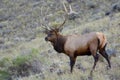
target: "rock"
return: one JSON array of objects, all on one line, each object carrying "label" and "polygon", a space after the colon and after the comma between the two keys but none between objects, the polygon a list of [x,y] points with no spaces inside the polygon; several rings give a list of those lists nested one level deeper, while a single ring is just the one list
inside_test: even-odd
[{"label": "rock", "polygon": [[43,69],[42,63],[38,60],[36,59],[32,61],[31,64],[31,71],[36,74],[37,73],[42,73],[42,67]]},{"label": "rock", "polygon": [[105,15],[109,15],[115,12],[120,12],[120,0],[119,2],[112,4],[111,9],[110,7],[110,11],[106,12]]},{"label": "rock", "polygon": [[0,22],[4,21],[8,19],[8,16],[0,15]]},{"label": "rock", "polygon": [[105,15],[107,16],[111,14],[111,12],[106,12]]},{"label": "rock", "polygon": [[4,50],[7,49],[14,47],[15,44],[13,43],[5,43],[5,41],[2,41],[4,42],[0,44],[0,49]]},{"label": "rock", "polygon": [[4,27],[1,23],[0,25],[0,29],[2,29]]},{"label": "rock", "polygon": [[112,58],[110,57],[116,57],[116,52],[118,52],[114,49],[107,49],[106,51],[110,59]]},{"label": "rock", "polygon": [[73,2],[75,0],[66,0],[69,4]]},{"label": "rock", "polygon": [[89,9],[94,8],[96,8],[97,4],[93,1],[89,1],[91,0],[87,1],[86,0],[86,5]]},{"label": "rock", "polygon": [[0,44],[4,44],[5,42],[3,38],[0,38]]},{"label": "rock", "polygon": [[91,32],[90,28],[85,28],[82,32],[82,34],[89,33]]},{"label": "rock", "polygon": [[87,70],[84,68],[84,66],[83,68],[81,64],[77,64],[76,67],[84,72]]},{"label": "rock", "polygon": [[53,63],[50,67],[50,72],[52,72],[52,73],[56,71],[59,66],[55,63]]},{"label": "rock", "polygon": [[112,5],[112,11],[116,12],[120,12],[120,2],[118,2]]},{"label": "rock", "polygon": [[65,74],[65,71],[62,71],[60,68],[57,72],[57,75],[60,75]]},{"label": "rock", "polygon": [[3,35],[7,35],[11,33],[9,32],[12,32],[12,30],[8,29],[7,29],[3,31]]},{"label": "rock", "polygon": [[76,20],[74,19],[79,18],[79,14],[76,12],[72,12],[68,14],[68,19],[71,20]]}]

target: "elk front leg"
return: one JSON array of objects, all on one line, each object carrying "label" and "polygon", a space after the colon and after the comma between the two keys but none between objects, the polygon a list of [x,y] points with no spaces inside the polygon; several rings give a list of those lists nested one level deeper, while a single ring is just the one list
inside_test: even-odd
[{"label": "elk front leg", "polygon": [[70,67],[71,69],[70,70],[72,74],[73,68],[74,66],[76,61],[76,57],[70,57]]},{"label": "elk front leg", "polygon": [[94,71],[97,61],[98,63],[99,56],[97,53],[94,57],[93,55],[95,61],[94,62],[93,69]]}]

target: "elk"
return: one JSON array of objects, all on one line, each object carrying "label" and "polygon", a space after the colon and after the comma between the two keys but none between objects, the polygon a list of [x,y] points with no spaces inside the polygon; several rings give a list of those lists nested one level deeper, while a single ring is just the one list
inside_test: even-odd
[{"label": "elk", "polygon": [[52,45],[55,50],[59,53],[63,53],[67,55],[68,57],[69,55],[70,63],[70,69],[71,73],[72,73],[74,65],[75,65],[76,60],[77,56],[83,56],[88,55],[88,56],[92,55],[94,59],[94,64],[92,69],[91,71],[92,73],[94,69],[96,65],[96,64],[98,61],[99,55],[96,53],[98,52],[107,60],[108,64],[108,65],[111,69],[111,64],[109,60],[108,56],[106,52],[106,48],[105,50],[107,44],[107,40],[105,36],[102,32],[92,32],[81,35],[77,34],[68,35],[64,35],[60,34],[61,29],[62,31],[62,26],[65,24],[66,20],[66,18],[64,21],[59,27],[55,28],[50,28],[49,26],[49,30],[46,26],[44,29],[45,29],[44,32],[45,33],[48,35],[45,37],[45,41],[47,41],[51,42]]}]

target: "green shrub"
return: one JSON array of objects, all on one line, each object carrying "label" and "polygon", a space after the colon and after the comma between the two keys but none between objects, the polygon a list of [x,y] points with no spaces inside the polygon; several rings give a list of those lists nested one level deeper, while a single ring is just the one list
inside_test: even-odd
[{"label": "green shrub", "polygon": [[30,58],[29,56],[18,56],[17,58],[13,60],[13,64],[14,66],[18,66],[28,61]]},{"label": "green shrub", "polygon": [[13,58],[13,62],[12,60],[14,66],[18,66],[27,62],[29,62],[33,60],[35,58],[36,58],[39,52],[37,49],[33,48],[32,47],[31,53],[28,55],[21,55],[17,57],[14,59]]},{"label": "green shrub", "polygon": [[4,68],[8,68],[12,63],[11,59],[9,58],[2,58],[4,59],[0,60],[0,67]]},{"label": "green shrub", "polygon": [[0,71],[0,80],[6,80],[10,79],[10,75],[7,71],[1,70]]},{"label": "green shrub", "polygon": [[39,53],[38,49],[32,48],[32,53],[33,55],[37,55]]}]

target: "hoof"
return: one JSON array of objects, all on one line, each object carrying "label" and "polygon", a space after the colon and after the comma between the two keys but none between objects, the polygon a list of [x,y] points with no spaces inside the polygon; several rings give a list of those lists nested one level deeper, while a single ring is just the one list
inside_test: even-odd
[{"label": "hoof", "polygon": [[106,67],[108,71],[109,70],[112,68],[108,66]]}]

